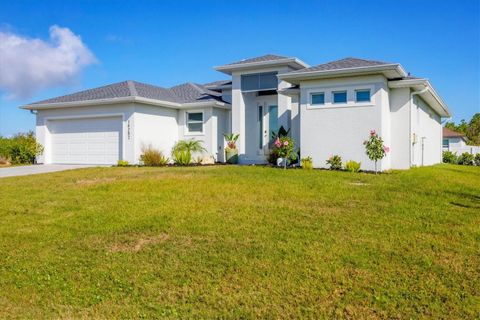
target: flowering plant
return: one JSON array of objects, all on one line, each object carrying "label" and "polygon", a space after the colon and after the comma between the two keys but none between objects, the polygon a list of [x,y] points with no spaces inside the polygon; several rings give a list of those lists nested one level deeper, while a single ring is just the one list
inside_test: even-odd
[{"label": "flowering plant", "polygon": [[369,139],[364,141],[365,149],[366,149],[366,153],[370,160],[375,161],[375,173],[377,173],[377,161],[383,159],[390,150],[391,149],[383,144],[383,138],[379,137],[375,130],[371,130],[370,133]]},{"label": "flowering plant", "polygon": [[[284,137],[278,137],[274,140],[272,154],[273,154],[278,158],[283,158],[287,160],[293,160],[297,159],[297,156],[295,150],[295,143],[293,139],[287,136],[282,136]],[[286,165],[286,160],[285,162],[285,167]]]}]

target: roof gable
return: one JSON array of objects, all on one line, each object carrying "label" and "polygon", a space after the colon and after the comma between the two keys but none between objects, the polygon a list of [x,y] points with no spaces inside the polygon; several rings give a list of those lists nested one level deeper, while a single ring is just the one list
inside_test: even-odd
[{"label": "roof gable", "polygon": [[465,141],[465,137],[466,138],[464,134],[454,131],[446,127],[443,127],[442,131],[444,139],[445,138],[463,138]]}]

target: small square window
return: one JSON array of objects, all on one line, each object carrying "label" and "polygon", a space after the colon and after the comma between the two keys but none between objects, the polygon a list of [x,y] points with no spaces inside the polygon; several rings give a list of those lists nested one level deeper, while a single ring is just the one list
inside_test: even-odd
[{"label": "small square window", "polygon": [[347,92],[345,91],[341,91],[337,92],[333,92],[333,103],[347,103]]},{"label": "small square window", "polygon": [[356,102],[370,102],[370,90],[356,90]]},{"label": "small square window", "polygon": [[449,139],[443,139],[443,148],[449,148]]},{"label": "small square window", "polygon": [[187,128],[189,133],[202,133],[203,131],[203,112],[187,112]]},{"label": "small square window", "polygon": [[325,97],[324,93],[312,93],[311,96],[311,105],[323,105],[325,102]]}]

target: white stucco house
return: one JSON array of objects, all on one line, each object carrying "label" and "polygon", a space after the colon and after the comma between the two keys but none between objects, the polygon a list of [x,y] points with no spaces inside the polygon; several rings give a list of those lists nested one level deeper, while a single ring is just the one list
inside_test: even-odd
[{"label": "white stucco house", "polygon": [[271,143],[271,133],[281,126],[288,129],[300,150],[301,157],[311,156],[315,167],[326,167],[325,161],[332,155],[339,154],[344,161],[353,160],[361,162],[363,170],[373,170],[373,163],[366,157],[363,142],[368,137],[370,130],[376,130],[390,148],[390,153],[380,162],[380,170],[405,169],[416,166],[440,163],[442,158],[442,133],[441,118],[450,116],[448,108],[427,79],[410,77],[400,64],[349,58],[317,65],[312,67],[295,57],[284,57],[271,54],[219,66],[214,69],[228,76],[226,80],[203,84],[186,83],[169,89],[132,81],[126,81],[29,104],[21,107],[36,113],[36,135],[46,152],[37,160],[42,163],[71,163],[114,164],[120,159],[138,164],[142,145],[150,144],[168,154],[174,143],[180,139],[201,139],[207,151],[218,161],[224,161],[224,133],[240,133],[238,144],[240,164],[266,163]]},{"label": "white stucco house", "polygon": [[457,132],[443,126],[443,140],[442,147],[444,151],[450,151],[458,155],[466,152],[472,154],[480,153],[480,146],[467,145],[468,139],[464,134]]}]

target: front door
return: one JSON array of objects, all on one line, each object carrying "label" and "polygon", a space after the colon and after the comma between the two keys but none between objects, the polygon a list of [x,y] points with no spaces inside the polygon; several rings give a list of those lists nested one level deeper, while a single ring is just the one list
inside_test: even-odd
[{"label": "front door", "polygon": [[259,155],[268,155],[273,143],[272,132],[278,132],[278,107],[277,105],[265,102],[257,104],[257,127],[258,147],[257,145]]}]

